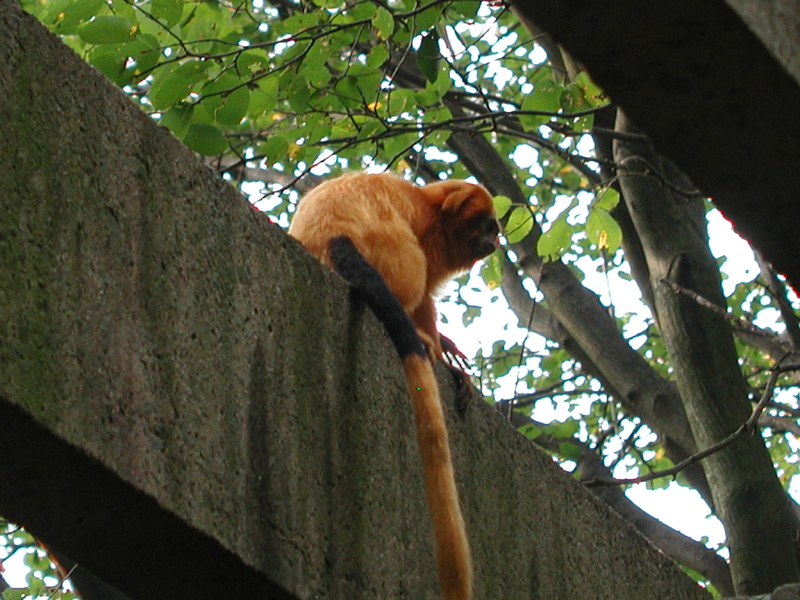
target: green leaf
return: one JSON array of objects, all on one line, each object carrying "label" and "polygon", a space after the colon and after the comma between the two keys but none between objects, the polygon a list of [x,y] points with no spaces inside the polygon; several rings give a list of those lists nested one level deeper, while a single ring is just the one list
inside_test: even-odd
[{"label": "green leaf", "polygon": [[115,15],[124,17],[134,23],[137,22],[137,10],[129,0],[106,0],[106,2],[111,11]]},{"label": "green leaf", "polygon": [[22,600],[29,597],[29,590],[26,588],[8,588],[3,592],[2,596],[3,600]]},{"label": "green leaf", "polygon": [[431,83],[435,82],[439,73],[438,64],[440,57],[438,44],[439,40],[438,34],[435,30],[431,30],[427,34],[423,34],[419,49],[417,53],[417,64],[425,77]]},{"label": "green leaf", "polygon": [[620,246],[622,235],[621,230],[618,224],[605,209],[592,208],[589,213],[586,224],[586,231],[589,241],[599,247],[605,248],[608,253],[613,255]]},{"label": "green leaf", "polygon": [[323,63],[313,67],[310,66],[306,67],[306,60],[303,64],[304,67],[298,77],[303,77],[307,83],[306,86],[308,95],[311,96],[315,93],[315,90],[325,89],[332,76],[329,70],[328,70]]},{"label": "green leaf", "polygon": [[362,81],[366,79],[370,79],[370,84],[366,87],[362,88],[370,91],[373,96],[383,78],[381,71],[377,68],[365,64],[357,63],[352,63],[348,69],[348,74],[359,80],[359,85],[363,87],[364,85]]},{"label": "green leaf", "polygon": [[28,579],[30,598],[37,598],[41,596],[45,592],[46,586],[45,582],[41,579],[33,577]]},{"label": "green leaf", "polygon": [[529,439],[535,439],[543,433],[541,427],[531,423],[529,423],[519,428],[519,431]]},{"label": "green leaf", "polygon": [[613,187],[609,187],[602,190],[597,196],[593,204],[593,208],[597,208],[609,211],[616,207],[620,200],[619,194]]},{"label": "green leaf", "polygon": [[265,158],[269,165],[284,161],[286,159],[288,150],[288,142],[283,136],[277,135],[269,137],[266,141],[259,146],[259,151]]},{"label": "green leaf", "polygon": [[430,86],[433,89],[438,93],[440,98],[441,98],[449,91],[452,86],[452,80],[449,75],[450,71],[450,65],[445,61],[439,61],[438,67],[438,72],[435,81],[426,83],[426,87]]},{"label": "green leaf", "polygon": [[558,453],[560,457],[567,460],[571,460],[575,462],[579,461],[581,457],[581,452],[580,448],[576,445],[572,443],[568,442],[563,443],[559,444],[559,451]]},{"label": "green leaf", "polygon": [[505,225],[505,238],[512,244],[520,241],[526,237],[532,230],[534,223],[533,215],[531,211],[528,207],[523,207],[519,206],[513,209]]},{"label": "green leaf", "polygon": [[250,80],[266,73],[270,68],[270,61],[268,55],[264,50],[257,48],[245,50],[236,61],[236,69],[241,78]]},{"label": "green leaf", "polygon": [[561,421],[554,421],[545,427],[545,432],[557,438],[570,438],[580,431],[580,426],[578,422],[574,420]]},{"label": "green leaf", "polygon": [[438,107],[425,111],[424,120],[425,123],[439,123],[449,121],[452,117],[452,113],[447,107],[443,106]]},{"label": "green leaf", "polygon": [[203,103],[198,104],[196,103],[192,105],[194,109],[192,117],[192,123],[201,123],[214,124],[215,120],[214,116],[208,111]]},{"label": "green leaf", "polygon": [[394,135],[383,142],[383,149],[388,160],[405,158],[405,156],[413,145],[419,141],[419,139],[416,133],[408,133],[400,135]]},{"label": "green leaf", "polygon": [[537,253],[542,257],[548,260],[554,260],[560,257],[571,245],[571,229],[564,219],[560,218],[552,223],[551,227],[541,235],[537,243]]},{"label": "green leaf", "polygon": [[180,19],[183,9],[183,0],[152,0],[152,16],[165,22],[168,27],[174,26]]},{"label": "green leaf", "polygon": [[190,60],[171,71],[165,69],[158,72],[152,85],[149,96],[155,110],[164,110],[187,97],[198,84],[207,80],[207,70],[211,65],[205,61],[195,60]]},{"label": "green leaf", "polygon": [[428,146],[432,146],[441,147],[445,144],[447,140],[453,133],[450,129],[446,128],[442,128],[437,130],[433,133],[425,138]]},{"label": "green leaf", "polygon": [[582,87],[570,83],[563,91],[561,95],[560,106],[568,113],[575,112],[587,108],[588,104],[586,101]]},{"label": "green leaf", "polygon": [[155,67],[161,58],[161,44],[155,36],[147,34],[141,34],[134,41],[124,45],[122,48],[124,52],[134,60],[136,64],[130,71],[134,81],[139,81]]},{"label": "green leaf", "polygon": [[238,125],[246,115],[250,102],[250,89],[243,83],[241,79],[229,72],[222,75],[215,80],[210,82],[203,87],[203,107],[220,123],[224,125]]},{"label": "green leaf", "polygon": [[368,139],[386,130],[386,128],[383,122],[377,119],[370,119],[364,123],[358,132],[357,139],[362,140]]},{"label": "green leaf", "polygon": [[110,52],[89,53],[89,62],[113,82],[119,85],[123,85],[127,83],[129,79],[126,69],[127,56],[118,52],[119,46],[98,46],[97,48],[105,49],[110,48],[114,50]]},{"label": "green leaf", "polygon": [[532,93],[526,96],[522,106],[523,110],[539,111],[556,113],[561,107],[561,98],[564,87],[557,84],[552,81],[544,81],[537,85]]},{"label": "green leaf", "polygon": [[354,77],[343,77],[337,81],[334,86],[338,101],[346,108],[353,108],[360,107],[362,103],[356,80]]},{"label": "green leaf", "polygon": [[337,24],[346,23],[371,19],[376,9],[376,4],[367,0],[366,2],[347,2],[346,9],[341,11],[334,16],[331,21]]},{"label": "green leaf", "polygon": [[302,127],[299,131],[305,139],[305,144],[310,145],[315,144],[330,133],[331,127],[331,121],[329,116],[319,113],[310,112],[303,115],[302,123]]},{"label": "green leaf", "polygon": [[73,27],[88,20],[97,14],[100,9],[105,3],[101,0],[78,0],[69,4],[59,15],[59,22],[58,24],[60,28]]},{"label": "green leaf", "polygon": [[443,12],[446,7],[446,4],[431,2],[426,9],[414,16],[412,30],[418,32],[422,32],[430,30],[436,23],[440,21]]},{"label": "green leaf", "polygon": [[391,12],[385,8],[379,6],[372,18],[372,23],[381,39],[386,40],[391,36],[394,31],[395,25],[394,18]]},{"label": "green leaf", "polygon": [[671,482],[672,478],[670,477],[663,477],[655,479],[646,482],[646,488],[649,490],[653,490],[666,489]]},{"label": "green leaf", "polygon": [[[257,116],[269,113],[274,110],[277,102],[277,80],[274,78],[265,78],[259,81],[259,86],[255,89],[251,91],[250,96],[249,110],[251,111],[251,115]],[[265,81],[266,79],[270,79],[270,86],[264,86],[260,85],[261,81]]]},{"label": "green leaf", "polygon": [[510,198],[502,195],[498,195],[493,197],[493,203],[495,212],[498,219],[503,218],[508,211],[512,207],[512,202]]},{"label": "green leaf", "polygon": [[414,91],[407,88],[399,88],[388,91],[388,110],[390,115],[398,116],[407,111],[411,111],[416,107],[417,99]]},{"label": "green leaf", "polygon": [[462,18],[458,20],[472,20],[476,18],[481,5],[481,2],[477,0],[458,0],[451,3],[448,8],[457,12]]},{"label": "green leaf", "polygon": [[227,125],[238,125],[244,118],[248,110],[250,98],[250,92],[246,86],[241,86],[230,92],[221,96],[222,101],[220,107],[216,110],[216,115],[220,123]]},{"label": "green leaf", "polygon": [[176,137],[181,138],[185,136],[192,121],[194,110],[194,105],[186,104],[174,106],[161,116],[159,124],[169,129]]},{"label": "green leaf", "polygon": [[585,97],[590,105],[594,107],[600,106],[607,103],[608,101],[604,91],[592,81],[589,75],[585,71],[578,74],[576,78],[575,83],[579,85],[583,88]]},{"label": "green leaf", "polygon": [[480,274],[489,289],[496,289],[502,284],[503,264],[498,252],[494,252],[483,260],[483,264],[481,268]]},{"label": "green leaf", "polygon": [[313,93],[304,75],[298,75],[293,80],[289,86],[287,91],[289,104],[295,112],[302,114],[309,109],[309,101]]},{"label": "green leaf", "polygon": [[224,135],[218,128],[209,124],[199,123],[195,123],[190,126],[186,135],[183,140],[186,145],[193,150],[205,156],[216,156],[225,152],[228,148],[228,144]]},{"label": "green leaf", "polygon": [[[566,113],[575,113],[587,110],[593,106],[587,98],[585,89],[577,83],[573,82],[567,86],[562,94],[561,101],[561,106]],[[592,127],[595,115],[589,114],[572,119],[571,128],[577,132],[589,132]]]},{"label": "green leaf", "polygon": [[418,104],[425,107],[434,105],[439,101],[440,97],[438,93],[431,89],[426,88],[422,90],[415,92],[415,99]]},{"label": "green leaf", "polygon": [[374,47],[369,53],[367,57],[367,67],[374,69],[380,69],[385,64],[389,57],[389,51],[386,46],[381,44]]},{"label": "green leaf", "polygon": [[319,15],[315,12],[309,12],[307,13],[297,13],[287,19],[280,22],[280,28],[276,27],[276,33],[285,33],[291,35],[295,35],[319,24]]},{"label": "green leaf", "polygon": [[123,43],[133,39],[135,32],[133,25],[127,18],[118,16],[100,16],[85,24],[79,31],[79,36],[84,42],[92,44],[106,44]]},{"label": "green leaf", "polygon": [[[561,108],[561,98],[564,87],[553,80],[551,71],[547,68],[540,68],[533,77],[531,82],[535,84],[533,92],[525,96],[521,107],[522,111],[531,111],[549,113],[557,113]],[[526,130],[531,130],[550,120],[550,114],[542,115],[520,115],[520,121]]]}]

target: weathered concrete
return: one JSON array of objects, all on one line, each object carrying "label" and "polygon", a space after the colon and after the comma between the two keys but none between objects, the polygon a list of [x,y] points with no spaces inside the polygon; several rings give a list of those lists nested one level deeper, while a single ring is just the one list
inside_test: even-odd
[{"label": "weathered concrete", "polygon": [[797,1],[751,0],[729,0],[740,15],[722,0],[671,0],[666,2],[633,0],[598,2],[591,0],[514,0],[521,11],[536,24],[549,32],[588,68],[593,77],[651,139],[659,151],[676,162],[717,205],[747,239],[796,284],[800,286],[800,237],[796,233],[797,209],[795,182],[797,175],[796,145],[800,135],[800,113],[793,108],[800,105],[800,61],[797,57],[800,14]]},{"label": "weathered concrete", "polygon": [[[399,362],[375,318],[349,297],[344,285],[210,173],[191,154],[9,0],[0,0],[0,137],[0,331],[0,514],[29,526],[31,531],[134,599],[235,598],[419,599],[437,595],[431,539],[410,412]],[[483,404],[477,402],[451,421],[454,455],[474,551],[478,599],[698,599],[707,597],[671,563]],[[453,402],[445,375],[446,401]]]},{"label": "weathered concrete", "polygon": [[728,5],[732,7],[745,23],[749,29],[755,33],[759,40],[770,52],[774,57],[796,81],[800,81],[800,0],[782,0],[778,2],[771,0],[725,0]]}]

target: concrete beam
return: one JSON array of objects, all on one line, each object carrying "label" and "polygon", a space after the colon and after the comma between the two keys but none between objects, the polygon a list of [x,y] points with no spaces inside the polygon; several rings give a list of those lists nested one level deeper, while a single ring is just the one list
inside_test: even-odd
[{"label": "concrete beam", "polygon": [[800,240],[796,225],[798,219],[796,143],[800,136],[800,100],[798,42],[800,12],[797,1],[775,3],[770,0],[730,0],[738,12],[722,0],[653,2],[622,0],[608,3],[589,0],[516,0],[520,11],[564,45],[637,125],[647,133],[659,151],[679,165],[735,225],[736,229],[796,284],[800,284]]}]

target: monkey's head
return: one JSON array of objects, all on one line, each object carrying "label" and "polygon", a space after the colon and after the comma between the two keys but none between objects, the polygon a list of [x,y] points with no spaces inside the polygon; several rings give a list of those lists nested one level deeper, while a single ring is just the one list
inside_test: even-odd
[{"label": "monkey's head", "polygon": [[481,213],[476,216],[471,226],[474,235],[468,241],[468,245],[470,249],[470,257],[473,263],[493,253],[497,246],[499,230],[499,226],[493,211],[490,213]]},{"label": "monkey's head", "polygon": [[439,206],[440,224],[454,268],[461,269],[469,268],[478,260],[490,254],[496,249],[499,226],[496,219],[491,195],[482,186],[458,180],[449,180],[430,184],[422,188],[430,201]]}]

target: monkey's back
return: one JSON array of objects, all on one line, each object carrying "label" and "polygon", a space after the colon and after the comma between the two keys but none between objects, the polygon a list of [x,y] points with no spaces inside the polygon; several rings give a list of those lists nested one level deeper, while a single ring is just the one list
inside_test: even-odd
[{"label": "monkey's back", "polygon": [[392,291],[410,312],[417,306],[425,293],[426,259],[412,225],[425,207],[421,199],[420,188],[392,174],[350,173],[323,183],[307,194],[300,202],[288,232],[325,264],[333,268],[329,253],[330,241],[338,237],[348,237],[371,265],[379,271]]}]

